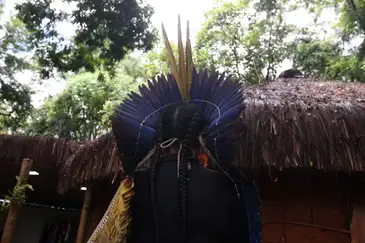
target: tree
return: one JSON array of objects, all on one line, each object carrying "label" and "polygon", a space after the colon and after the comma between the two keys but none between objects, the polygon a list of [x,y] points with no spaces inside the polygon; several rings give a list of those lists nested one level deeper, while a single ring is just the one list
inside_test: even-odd
[{"label": "tree", "polygon": [[352,55],[341,56],[337,57],[330,61],[329,65],[326,69],[325,76],[330,79],[342,79],[348,81],[355,82],[361,82],[365,83],[365,61],[359,61],[356,55],[352,53]]},{"label": "tree", "polygon": [[115,76],[111,78],[106,78],[102,80],[98,79],[98,75],[94,73],[82,73],[72,76],[68,82],[65,90],[57,96],[49,98],[41,108],[34,111],[27,128],[26,133],[30,135],[51,135],[66,139],[81,140],[86,140],[93,139],[102,134],[110,130],[110,116],[113,112],[115,107],[126,97],[129,91],[136,90],[138,83],[135,81],[138,76],[133,70],[141,70],[134,59],[127,59],[117,65]]},{"label": "tree", "polygon": [[[155,30],[150,27],[151,23],[150,18],[153,13],[153,9],[142,1],[133,0],[127,1],[118,0],[114,1],[94,0],[63,0],[63,4],[76,4],[76,8],[70,14],[62,10],[53,8],[51,0],[38,0],[36,1],[29,1],[16,5],[17,15],[25,24],[27,29],[31,34],[29,38],[31,45],[35,50],[35,56],[41,68],[41,74],[45,77],[49,77],[55,69],[61,72],[66,72],[70,71],[75,72],[84,70],[89,72],[93,72],[97,69],[102,67],[104,70],[113,71],[114,64],[123,59],[129,50],[141,49],[145,51],[150,49],[155,38]],[[71,22],[77,27],[74,38],[71,41],[66,39],[58,32],[57,27],[60,22]]]},{"label": "tree", "polygon": [[351,42],[354,38],[359,37],[363,40],[361,44],[356,51],[359,59],[363,59],[365,56],[365,37],[364,39],[365,31],[365,0],[329,0],[321,1],[315,0],[305,1],[301,0],[297,0],[298,4],[305,7],[312,12],[316,12],[318,16],[324,9],[335,9],[338,15],[338,21],[335,26],[340,29],[339,37],[345,42]]},{"label": "tree", "polygon": [[260,29],[261,27],[262,38],[261,42],[264,50],[262,55],[266,63],[266,68],[265,80],[268,81],[272,79],[275,79],[277,66],[286,58],[287,54],[287,49],[290,42],[285,42],[285,38],[294,31],[294,27],[286,24],[284,20],[284,14],[286,10],[287,1],[275,0],[261,0],[254,5],[255,10],[259,13],[263,15],[262,19],[257,23]]},{"label": "tree", "polygon": [[[268,80],[275,77],[277,65],[285,59],[287,45],[284,40],[293,28],[285,24],[283,19],[284,7],[284,2],[262,0],[252,5],[250,0],[238,0],[233,2],[221,3],[206,13],[202,30],[198,33],[197,40],[197,65],[211,69],[218,69],[232,73],[237,78],[248,83],[255,83],[260,82],[264,78]],[[265,78],[263,75],[263,69],[265,69]]]},{"label": "tree", "polygon": [[338,56],[342,55],[342,50],[338,43],[334,43],[330,41],[308,40],[300,42],[295,42],[296,49],[294,50],[293,59],[293,66],[299,69],[307,76],[318,78],[322,78],[326,76],[327,69],[333,62]]},{"label": "tree", "polygon": [[[343,79],[353,81],[365,82],[364,75],[365,39],[365,0],[329,0],[323,1],[313,0],[309,1],[297,0],[298,5],[304,6],[312,12],[314,12],[319,16],[324,9],[334,9],[338,15],[338,20],[333,27],[338,31],[334,37],[335,41],[342,41],[343,45],[340,55],[332,58],[328,56],[326,63],[328,64],[324,73],[323,72],[321,77],[333,79]],[[363,40],[360,45],[356,45],[350,49],[345,46],[349,45],[352,46],[355,39]],[[327,55],[331,50],[327,49],[327,54],[321,51],[320,50],[321,55]],[[337,52],[337,47],[335,53]]]},{"label": "tree", "polygon": [[[15,74],[23,71],[31,67],[24,54],[27,52],[28,48],[26,41],[28,37],[28,33],[20,20],[12,16],[9,21],[0,27],[0,29],[4,36],[0,40],[0,131],[17,131],[22,125],[32,108],[31,101],[31,91],[29,87],[18,82],[15,77]],[[2,6],[0,6],[0,16],[2,11]]]},{"label": "tree", "polygon": [[[255,37],[258,33],[254,31],[248,33],[248,28],[242,24],[243,20],[249,21],[253,16],[248,14],[247,7],[248,3],[245,1],[240,1],[236,2],[224,3],[205,13],[205,21],[200,31],[197,35],[196,51],[197,55],[197,59],[196,63],[198,67],[206,68],[210,70],[220,69],[222,71],[227,71],[233,73],[237,78],[241,79],[245,78],[245,52],[243,43],[252,41],[252,44],[258,44]],[[249,34],[252,38],[244,38]]]},{"label": "tree", "polygon": [[[168,62],[166,54],[166,50],[164,46],[161,42],[152,50],[147,53],[146,56],[141,58],[141,60],[143,63],[143,68],[145,75],[143,76],[147,79],[154,78],[157,74],[162,74],[166,75],[169,71]],[[178,57],[178,47],[174,43],[170,43],[175,57]]]}]

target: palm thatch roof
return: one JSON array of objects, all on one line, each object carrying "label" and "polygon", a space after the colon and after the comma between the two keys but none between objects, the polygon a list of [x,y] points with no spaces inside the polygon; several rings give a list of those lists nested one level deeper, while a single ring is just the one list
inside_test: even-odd
[{"label": "palm thatch roof", "polygon": [[315,82],[303,79],[296,79],[292,80],[284,80],[273,82],[267,85],[252,87],[245,91],[247,105],[244,114],[246,129],[240,140],[239,165],[252,170],[265,166],[269,166],[279,169],[285,168],[310,167],[327,170],[358,171],[363,171],[365,164],[365,85],[357,83],[331,82]]},{"label": "palm thatch roof", "polygon": [[107,133],[97,139],[81,145],[77,151],[66,160],[60,172],[60,180],[62,180],[60,191],[68,188],[72,185],[80,185],[87,181],[102,179],[106,177],[111,179],[112,181],[123,175],[123,171],[121,161],[119,158],[115,139],[112,133]]},{"label": "palm thatch roof", "polygon": [[23,158],[28,158],[33,160],[34,164],[40,167],[44,167],[44,168],[57,166],[65,160],[74,152],[78,149],[80,143],[76,142],[59,139],[49,136],[32,136],[12,135],[8,135],[0,134],[0,165],[4,165],[4,163],[16,164],[21,163]]},{"label": "palm thatch roof", "polygon": [[22,161],[25,157],[33,160],[32,170],[37,171],[40,176],[30,176],[28,182],[33,186],[34,191],[27,191],[27,202],[64,206],[77,206],[82,205],[82,194],[76,192],[70,192],[66,195],[61,196],[57,194],[58,177],[60,165],[78,149],[80,143],[56,138],[48,136],[37,136],[5,135],[0,135],[0,198],[5,197],[16,183],[16,178],[20,171]]},{"label": "palm thatch roof", "polygon": [[[339,170],[348,172],[357,171],[363,171],[365,167],[365,85],[357,83],[331,82],[319,82],[304,79],[276,80],[268,84],[249,87],[243,92],[246,97],[246,107],[241,117],[246,126],[240,137],[236,163],[242,168],[251,171],[256,171],[262,168],[272,168],[280,170],[286,168],[311,168],[327,170]],[[87,181],[108,178],[112,180],[122,175],[122,166],[117,154],[116,145],[112,134],[107,134],[92,142],[82,145],[77,152],[67,160],[62,171],[65,180],[59,187],[60,191],[65,191],[71,186]]]}]

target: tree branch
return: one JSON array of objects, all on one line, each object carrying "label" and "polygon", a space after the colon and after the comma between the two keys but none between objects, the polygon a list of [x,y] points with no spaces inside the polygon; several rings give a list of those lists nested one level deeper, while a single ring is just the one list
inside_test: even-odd
[{"label": "tree branch", "polygon": [[0,115],[3,116],[8,116],[12,113],[6,113],[8,114],[0,112]]},{"label": "tree branch", "polygon": [[365,23],[363,23],[361,18],[358,12],[358,9],[354,1],[352,0],[346,0],[346,1],[349,6],[349,7],[353,12],[359,24],[360,29],[364,32],[365,32]]},{"label": "tree branch", "polygon": [[0,43],[1,43],[8,38],[9,34],[8,32],[0,39]]}]

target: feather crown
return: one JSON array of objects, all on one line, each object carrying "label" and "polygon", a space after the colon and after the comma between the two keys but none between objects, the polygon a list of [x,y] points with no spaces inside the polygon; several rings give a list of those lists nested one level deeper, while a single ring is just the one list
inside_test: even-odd
[{"label": "feather crown", "polygon": [[192,49],[189,34],[189,21],[187,25],[187,39],[184,51],[181,30],[180,16],[178,22],[178,64],[173,54],[164,26],[162,24],[162,31],[166,49],[166,53],[171,72],[166,78],[163,74],[139,87],[140,94],[132,92],[116,110],[116,115],[112,120],[112,129],[117,141],[119,151],[123,156],[123,168],[126,175],[131,175],[139,164],[153,148],[157,133],[157,124],[165,108],[173,104],[184,103],[194,104],[202,113],[206,126],[202,134],[206,146],[218,163],[228,162],[232,158],[237,132],[233,123],[239,116],[243,108],[242,85],[224,74],[220,75],[216,72],[196,71],[192,58]]}]

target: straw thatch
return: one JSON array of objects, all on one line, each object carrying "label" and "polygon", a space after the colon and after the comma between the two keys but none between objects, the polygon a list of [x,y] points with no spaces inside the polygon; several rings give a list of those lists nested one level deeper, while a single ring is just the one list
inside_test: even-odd
[{"label": "straw thatch", "polygon": [[0,135],[0,165],[11,164],[20,164],[22,159],[27,158],[33,160],[34,164],[42,168],[52,167],[57,166],[65,160],[79,147],[79,143],[56,138],[48,136],[33,136],[11,135]]},{"label": "straw thatch", "polygon": [[4,198],[4,195],[8,195],[10,190],[13,188],[16,182],[16,177],[19,173],[21,167],[21,163],[24,158],[28,158],[33,160],[32,170],[38,171],[39,176],[30,176],[27,182],[33,186],[34,191],[27,191],[27,202],[41,204],[66,207],[79,207],[83,202],[82,194],[77,191],[70,191],[64,195],[57,194],[57,187],[59,182],[58,178],[60,166],[70,155],[74,153],[80,145],[78,142],[68,141],[47,136],[38,136],[4,135],[0,135],[0,198]]},{"label": "straw thatch", "polygon": [[242,136],[240,143],[239,164],[243,167],[254,170],[263,166],[270,166],[278,169],[296,167],[312,167],[318,169],[352,171],[363,171],[365,163],[365,85],[356,83],[332,82],[312,82],[308,80],[284,80],[273,82],[264,86],[253,87],[245,91],[247,105],[244,116],[247,129]]},{"label": "straw thatch", "polygon": [[116,142],[112,133],[108,133],[88,143],[80,146],[76,153],[70,156],[67,161],[63,165],[63,167],[60,172],[60,181],[63,177],[63,182],[61,185],[60,192],[72,185],[79,185],[86,181],[95,180],[107,177],[113,180],[122,175],[122,165],[117,153],[118,153]]},{"label": "straw thatch", "polygon": [[[301,167],[332,170],[355,171],[364,171],[365,161],[365,85],[354,83],[332,82],[317,82],[301,79],[293,80],[280,80],[264,85],[250,87],[245,90],[246,106],[243,116],[246,127],[241,135],[239,143],[239,150],[236,163],[243,168],[254,171],[264,167],[277,169]],[[107,134],[99,139],[84,145],[64,164],[63,175],[68,181],[60,186],[60,190],[65,190],[70,186],[82,183],[86,180],[91,180],[107,178],[114,179],[122,174],[121,163],[118,157],[115,143],[112,134]]]}]

